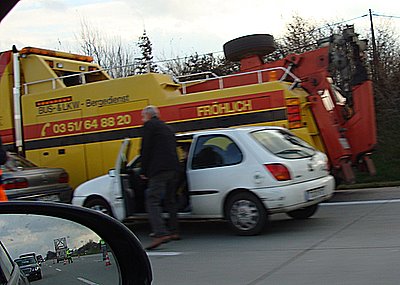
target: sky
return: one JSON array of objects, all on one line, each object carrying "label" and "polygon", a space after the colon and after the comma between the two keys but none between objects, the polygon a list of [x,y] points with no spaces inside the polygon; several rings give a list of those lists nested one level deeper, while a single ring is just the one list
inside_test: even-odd
[{"label": "sky", "polygon": [[17,258],[20,254],[28,252],[35,252],[45,257],[49,250],[54,251],[54,239],[58,239],[63,237],[67,237],[67,244],[70,249],[79,248],[91,240],[98,242],[100,238],[93,231],[88,228],[76,223],[58,218],[45,216],[17,214],[9,214],[11,215],[2,214],[0,217],[0,239],[6,247],[12,257]]},{"label": "sky", "polygon": [[366,31],[369,26],[369,17],[359,17],[368,13],[368,8],[378,15],[395,16],[394,18],[374,17],[375,25],[387,24],[388,19],[398,32],[400,28],[400,2],[391,0],[375,0],[353,1],[344,0],[326,1],[305,0],[301,1],[231,0],[227,1],[215,0],[88,0],[21,0],[0,24],[0,51],[9,50],[15,44],[18,49],[29,46],[73,52],[79,52],[78,39],[83,20],[109,38],[119,39],[129,47],[136,48],[135,44],[145,29],[153,45],[153,53],[155,60],[162,60],[190,55],[196,52],[200,54],[222,51],[223,44],[232,39],[249,34],[262,33],[271,34],[278,38],[283,35],[286,25],[295,14],[319,25],[357,18],[356,20],[347,22],[356,26],[356,31]]}]

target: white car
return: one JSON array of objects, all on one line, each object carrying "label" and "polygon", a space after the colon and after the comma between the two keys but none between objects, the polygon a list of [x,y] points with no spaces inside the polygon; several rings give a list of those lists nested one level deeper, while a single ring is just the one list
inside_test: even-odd
[{"label": "white car", "polygon": [[[188,199],[179,199],[183,203],[180,215],[186,218],[214,219],[219,218],[227,220],[235,232],[242,235],[252,235],[260,233],[265,227],[270,214],[279,213],[287,213],[291,218],[302,219],[310,217],[316,212],[319,203],[330,198],[334,189],[334,178],[329,174],[327,157],[285,129],[277,127],[244,127],[199,131],[177,136],[178,152],[182,157],[181,149],[188,149],[187,159],[184,163],[186,172],[187,189],[178,191],[181,197],[188,193]],[[128,217],[141,217],[145,214],[144,197],[146,183],[139,178],[140,156],[127,163],[130,142],[127,138],[122,144],[114,169],[107,174],[88,181],[77,187],[71,204],[92,208],[111,215],[121,221]]]}]

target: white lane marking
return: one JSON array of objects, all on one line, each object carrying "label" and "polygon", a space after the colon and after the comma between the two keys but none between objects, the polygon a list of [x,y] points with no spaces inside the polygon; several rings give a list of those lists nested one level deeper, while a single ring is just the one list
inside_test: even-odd
[{"label": "white lane marking", "polygon": [[86,279],[81,277],[78,277],[77,279],[82,282],[86,284],[93,285],[99,285],[99,284]]},{"label": "white lane marking", "polygon": [[62,270],[58,268],[54,269],[58,271],[61,272]]},{"label": "white lane marking", "polygon": [[146,252],[148,256],[175,256],[180,255],[183,253],[181,252]]},{"label": "white lane marking", "polygon": [[348,205],[367,205],[376,204],[395,203],[400,203],[400,199],[393,199],[389,200],[375,200],[359,201],[341,202],[322,203],[319,205],[325,206],[329,206]]}]

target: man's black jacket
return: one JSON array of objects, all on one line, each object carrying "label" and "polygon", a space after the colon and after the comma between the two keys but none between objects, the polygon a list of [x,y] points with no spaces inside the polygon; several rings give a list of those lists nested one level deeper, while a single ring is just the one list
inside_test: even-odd
[{"label": "man's black jacket", "polygon": [[174,132],[162,121],[155,117],[153,117],[143,125],[143,132],[141,150],[142,174],[150,178],[163,171],[173,170],[178,171],[179,167],[179,163],[176,150],[176,140]]},{"label": "man's black jacket", "polygon": [[2,143],[1,136],[0,139],[0,165],[6,164],[5,163],[7,159],[6,151],[4,149]]}]

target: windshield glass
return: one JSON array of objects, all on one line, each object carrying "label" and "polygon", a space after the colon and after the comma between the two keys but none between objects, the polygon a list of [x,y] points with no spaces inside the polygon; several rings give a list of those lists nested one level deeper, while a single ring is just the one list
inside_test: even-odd
[{"label": "windshield glass", "polygon": [[31,162],[22,157],[15,154],[9,153],[8,154],[8,159],[6,165],[6,167],[12,169],[21,168],[25,169],[32,168],[36,168],[37,166]]},{"label": "windshield glass", "polygon": [[262,130],[251,133],[251,136],[265,148],[269,151],[278,156],[283,158],[290,159],[295,159],[309,157],[315,155],[315,149],[307,143],[299,138],[290,133],[283,130]]},{"label": "windshield glass", "polygon": [[15,261],[19,266],[23,266],[31,264],[35,264],[36,263],[36,259],[35,261],[34,257],[28,257],[26,258],[16,259]]}]

